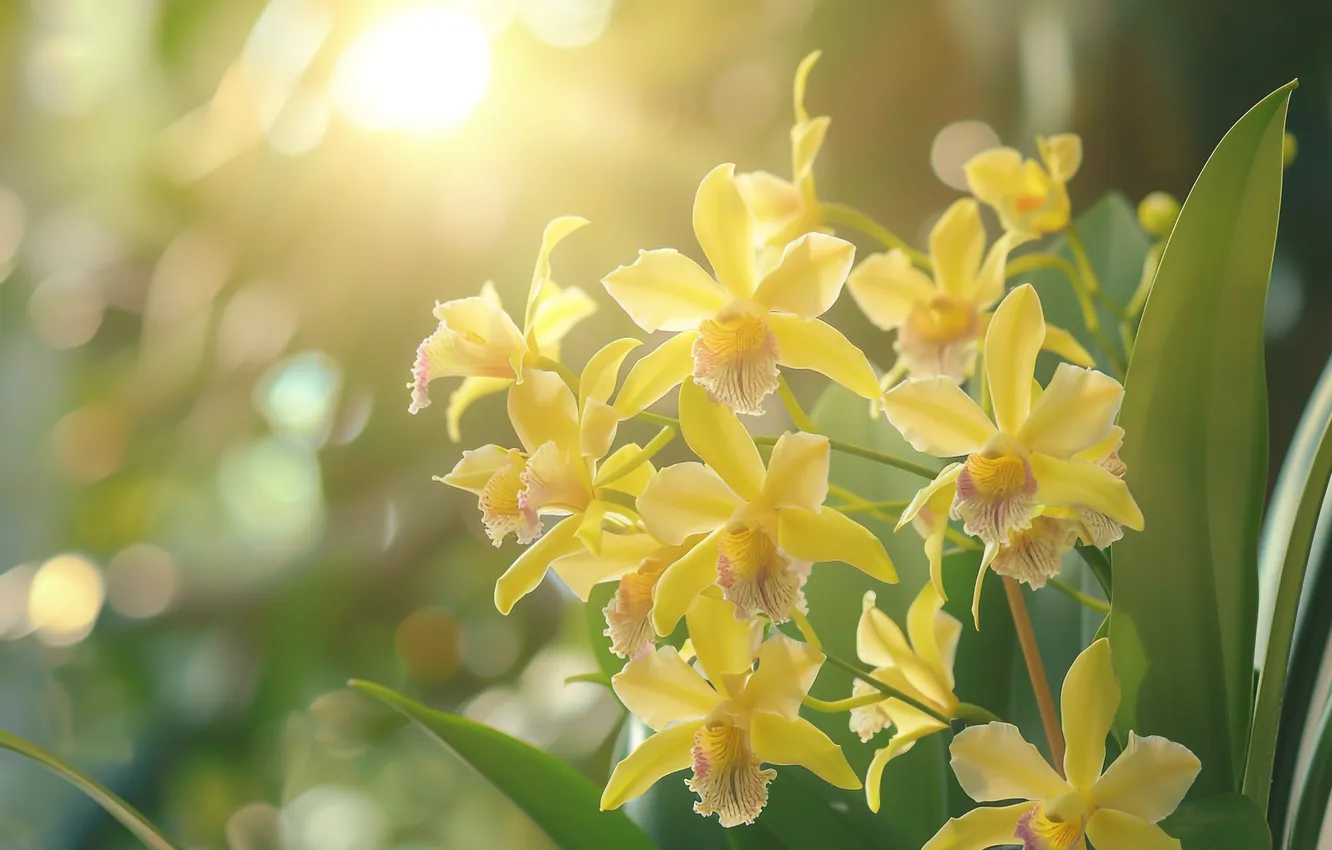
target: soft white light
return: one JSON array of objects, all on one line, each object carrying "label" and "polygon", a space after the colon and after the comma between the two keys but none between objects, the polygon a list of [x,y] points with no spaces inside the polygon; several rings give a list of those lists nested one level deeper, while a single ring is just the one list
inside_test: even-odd
[{"label": "soft white light", "polygon": [[91,561],[79,555],[63,554],[51,558],[40,567],[31,582],[28,599],[28,619],[38,631],[39,639],[51,646],[68,646],[78,643],[91,631],[105,598],[105,584],[101,573]]},{"label": "soft white light", "polygon": [[457,126],[471,113],[485,92],[491,69],[487,32],[476,18],[460,8],[439,3],[410,6],[390,14],[358,38],[341,58],[332,81],[334,99],[339,109],[352,121],[369,130],[399,130],[429,134]]}]

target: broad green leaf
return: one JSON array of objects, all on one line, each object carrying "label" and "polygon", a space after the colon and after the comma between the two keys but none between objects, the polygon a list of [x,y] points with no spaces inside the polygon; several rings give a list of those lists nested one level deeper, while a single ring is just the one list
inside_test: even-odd
[{"label": "broad green leaf", "polygon": [[1181,842],[1182,850],[1270,850],[1271,837],[1262,812],[1251,800],[1238,793],[1227,793],[1185,802],[1178,810],[1159,824],[1167,833]]},{"label": "broad green leaf", "polygon": [[7,732],[0,731],[0,747],[22,755],[40,764],[78,788],[114,817],[151,850],[175,850],[175,846],[138,812],[119,797],[83,772],[65,763],[46,750]]},{"label": "broad green leaf", "polygon": [[1210,157],[1188,197],[1165,250],[1138,332],[1120,421],[1127,433],[1121,456],[1128,466],[1127,481],[1145,516],[1145,532],[1131,532],[1114,547],[1114,609],[1109,630],[1124,696],[1117,730],[1162,735],[1188,746],[1203,762],[1195,794],[1235,791],[1240,785],[1253,702],[1253,656],[1257,601],[1257,543],[1266,479],[1268,440],[1263,345],[1263,315],[1280,205],[1283,127],[1291,85],[1265,98],[1236,123]]},{"label": "broad green leaf", "polygon": [[[1332,470],[1332,418],[1327,418],[1324,424],[1312,461],[1305,470],[1303,487],[1294,515],[1281,564],[1269,629],[1266,633],[1266,649],[1261,667],[1253,726],[1244,779],[1244,791],[1263,811],[1267,810],[1285,687],[1295,626],[1314,537]],[[1274,548],[1264,554],[1275,554]]]},{"label": "broad green leaf", "polygon": [[354,680],[348,685],[396,710],[441,741],[493,783],[515,803],[564,850],[599,850],[606,847],[652,850],[656,845],[620,811],[599,811],[600,790],[566,763],[532,746],[474,721],[429,709],[377,684]]}]

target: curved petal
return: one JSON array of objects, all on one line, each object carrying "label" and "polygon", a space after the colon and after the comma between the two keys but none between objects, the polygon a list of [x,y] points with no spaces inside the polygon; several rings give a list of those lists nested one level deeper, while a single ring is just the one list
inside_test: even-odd
[{"label": "curved petal", "polygon": [[524,332],[529,346],[535,348],[537,344],[535,321],[538,305],[547,295],[543,288],[549,280],[551,275],[550,255],[558,244],[569,235],[589,223],[586,219],[574,216],[563,216],[552,220],[544,230],[541,244],[535,266],[524,316]]},{"label": "curved petal", "polygon": [[798,718],[801,702],[812,686],[825,659],[823,653],[808,644],[799,642],[780,634],[776,634],[761,645],[758,656],[758,668],[745,686],[743,701],[751,711],[773,713],[792,721]]},{"label": "curved petal", "polygon": [[693,209],[693,225],[696,237],[715,273],[717,280],[736,298],[748,298],[755,289],[754,220],[736,185],[733,164],[727,163],[716,167],[703,178],[696,193]]},{"label": "curved petal", "polygon": [[624,575],[637,569],[643,560],[656,554],[663,546],[648,534],[607,534],[603,535],[600,555],[583,549],[561,557],[551,563],[551,568],[579,599],[586,602],[592,589],[596,584],[617,579]]},{"label": "curved petal", "polygon": [[1070,788],[1043,758],[1035,747],[1024,739],[1017,727],[1006,723],[993,722],[966,728],[955,737],[950,747],[952,768],[964,792],[978,802],[992,802],[1010,799],[1038,800],[1066,793]]},{"label": "curved petal", "polygon": [[1018,821],[1031,807],[1030,802],[1001,807],[979,807],[958,818],[951,818],[930,841],[925,844],[922,850],[978,850],[1013,843]]},{"label": "curved petal", "polygon": [[967,455],[980,450],[995,432],[995,426],[975,402],[951,379],[941,376],[933,378],[905,381],[883,395],[883,408],[889,421],[914,449],[939,457],[954,457]]},{"label": "curved petal", "polygon": [[826,312],[837,299],[854,261],[855,247],[848,241],[826,234],[815,232],[804,234],[786,246],[777,265],[759,284],[753,296],[754,300],[769,309],[795,314],[803,319],[812,319]]},{"label": "curved petal", "polygon": [[1105,439],[1110,433],[1123,400],[1124,390],[1118,381],[1100,372],[1061,362],[1050,382],[1032,407],[1026,420],[1016,434],[1017,439],[1031,450],[1065,460]]},{"label": "curved petal", "polygon": [[778,362],[787,367],[817,371],[865,399],[877,399],[881,393],[875,373],[864,353],[833,327],[817,319],[805,321],[791,314],[773,313],[768,315],[769,329],[778,341]]},{"label": "curved petal", "polygon": [[608,509],[613,509],[616,505],[595,499],[591,499],[582,513],[581,521],[575,535],[587,550],[599,556],[601,552],[604,533],[604,524]]},{"label": "curved petal", "polygon": [[721,700],[721,696],[683,659],[674,647],[664,646],[632,658],[612,679],[612,687],[622,703],[654,731],[660,731],[673,722],[705,718]]},{"label": "curved petal", "polygon": [[1118,523],[1134,530],[1142,530],[1144,519],[1125,482],[1102,467],[1087,461],[1073,460],[1061,460],[1039,453],[1033,453],[1029,459],[1038,488],[1033,500],[1039,503],[1054,506],[1070,505],[1082,506],[1106,515]]},{"label": "curved petal", "polygon": [[905,253],[897,249],[886,253],[873,254],[864,259],[851,271],[846,284],[855,302],[875,326],[883,330],[893,330],[904,324],[917,305],[927,304],[939,294],[929,276],[914,267]]},{"label": "curved petal", "polygon": [[728,676],[748,673],[752,668],[761,629],[756,623],[737,618],[735,605],[723,598],[706,593],[697,595],[689,605],[685,617],[693,649],[705,674],[720,689]]},{"label": "curved petal", "polygon": [[707,391],[690,379],[682,383],[679,399],[679,413],[682,435],[692,451],[713,470],[744,500],[751,501],[762,491],[765,475],[763,460],[752,438],[733,412],[727,407],[710,399]]},{"label": "curved petal", "polygon": [[486,485],[494,474],[517,458],[521,458],[520,453],[490,444],[473,450],[464,450],[461,458],[452,470],[438,480],[450,486],[481,496]]},{"label": "curved petal", "polygon": [[468,377],[450,394],[446,412],[446,424],[448,436],[453,443],[461,442],[460,420],[464,412],[477,400],[503,391],[513,384],[513,380],[508,378],[476,377]]},{"label": "curved petal", "polygon": [[1201,762],[1188,748],[1158,736],[1140,737],[1130,731],[1128,745],[1091,789],[1092,805],[1128,813],[1151,823],[1158,822],[1174,812],[1201,770]]},{"label": "curved petal", "polygon": [[1008,256],[1011,250],[1030,239],[1028,235],[1007,230],[996,240],[987,253],[976,278],[971,296],[972,303],[979,310],[986,310],[1003,296],[1006,282],[1006,271]]},{"label": "curved petal", "polygon": [[986,333],[984,345],[984,363],[997,426],[1004,433],[1016,434],[1027,417],[1031,403],[1031,390],[1036,358],[1044,342],[1045,326],[1039,297],[1029,284],[1023,284],[1010,292],[995,310]]},{"label": "curved petal", "polygon": [[736,174],[736,183],[742,197],[754,216],[756,237],[764,242],[777,236],[801,210],[801,197],[798,188],[792,183],[768,172],[758,171]]},{"label": "curved petal", "polygon": [[1077,340],[1069,331],[1052,325],[1047,324],[1043,350],[1048,351],[1075,365],[1091,368],[1095,366],[1095,361],[1093,357]]},{"label": "curved petal", "polygon": [[696,328],[701,320],[714,317],[728,302],[728,294],[710,275],[691,259],[672,249],[641,250],[638,259],[629,266],[621,266],[604,277],[602,282],[607,291],[638,326],[649,332],[660,330],[679,331]]},{"label": "curved petal", "polygon": [[820,778],[839,788],[853,790],[861,788],[861,782],[847,761],[840,747],[824,733],[807,720],[798,717],[793,720],[765,712],[757,712],[750,717],[751,744],[755,753],[763,763],[803,766]]},{"label": "curved petal", "polygon": [[971,158],[964,166],[964,174],[969,190],[981,201],[991,206],[998,206],[1004,198],[1021,192],[1024,186],[1023,157],[1016,149],[1005,147],[985,151]]},{"label": "curved petal", "polygon": [[831,119],[825,115],[796,123],[790,132],[792,150],[793,176],[800,191],[803,203],[812,206],[817,203],[813,172],[813,164],[824,142]]},{"label": "curved petal", "polygon": [[1073,459],[1086,460],[1098,464],[1102,463],[1121,448],[1125,432],[1121,426],[1114,426],[1102,441],[1075,454]]},{"label": "curved petal", "polygon": [[998,543],[988,543],[985,547],[974,587],[972,605],[973,623],[976,630],[980,631],[979,615],[982,593],[987,571],[997,555],[1000,547]]},{"label": "curved petal", "polygon": [[800,62],[794,75],[793,96],[795,118],[797,123],[803,123],[811,120],[804,103],[807,87],[808,76],[821,56],[821,50],[814,50],[805,56]]},{"label": "curved petal", "polygon": [[626,418],[636,415],[658,400],[692,373],[693,367],[692,349],[700,334],[696,329],[682,332],[667,340],[636,362],[625,379],[616,398],[614,406],[621,416]]},{"label": "curved petal", "polygon": [[598,483],[617,473],[619,469],[634,461],[643,450],[637,443],[627,443],[603,460],[597,468],[597,475],[593,482],[596,487],[604,486],[611,490],[622,492],[636,497],[642,494],[647,485],[655,475],[656,471],[650,460],[642,463],[628,473],[607,484]]},{"label": "curved petal", "polygon": [[[900,517],[895,529],[899,530],[918,516],[922,509],[929,505],[941,491],[950,490],[955,491],[957,480],[965,464],[955,462],[945,466],[935,478],[923,488],[917,492]],[[948,503],[952,501],[952,492],[948,497]]]},{"label": "curved petal", "polygon": [[1087,836],[1098,850],[1181,850],[1181,843],[1167,834],[1158,826],[1136,817],[1119,811],[1105,809],[1095,812],[1088,822],[1086,830]]},{"label": "curved petal", "polygon": [[830,442],[825,436],[803,432],[785,432],[773,447],[762,489],[767,505],[776,508],[800,508],[817,513],[827,498],[830,461]]},{"label": "curved petal", "polygon": [[717,579],[718,530],[705,537],[664,571],[653,592],[652,623],[658,635],[665,636],[671,633],[696,597]]},{"label": "curved petal", "polygon": [[526,370],[521,381],[515,383],[508,396],[508,414],[520,441],[528,453],[533,453],[544,443],[552,441],[562,450],[580,454],[580,432],[577,404],[572,392],[560,377],[553,372]]},{"label": "curved petal", "polygon": [[539,585],[552,561],[582,549],[582,544],[574,537],[583,517],[579,515],[573,515],[565,518],[529,546],[497,580],[494,593],[495,604],[500,613],[507,615],[518,601]]},{"label": "curved petal", "polygon": [[618,808],[626,802],[643,794],[659,779],[669,774],[688,768],[692,762],[693,737],[702,723],[688,723],[672,727],[649,737],[618,763],[608,781],[600,802],[600,808],[604,811]]},{"label": "curved petal", "polygon": [[686,462],[661,469],[649,482],[637,500],[637,508],[649,532],[659,540],[670,545],[678,545],[691,535],[711,532],[725,525],[742,501],[716,473],[701,464]]},{"label": "curved petal", "polygon": [[1061,692],[1062,724],[1067,747],[1064,759],[1065,774],[1070,785],[1080,791],[1089,791],[1100,775],[1105,761],[1107,737],[1120,703],[1121,691],[1114,671],[1109,641],[1103,638],[1094,642],[1077,657],[1066,675]]},{"label": "curved petal", "polygon": [[853,566],[872,577],[886,583],[896,583],[898,578],[895,568],[883,545],[874,534],[832,507],[825,507],[817,513],[797,508],[779,509],[779,547],[797,559],[812,562],[839,561]]},{"label": "curved petal", "polygon": [[642,344],[640,340],[629,338],[621,338],[605,345],[589,358],[579,378],[578,399],[578,410],[583,411],[590,399],[604,403],[609,400],[614,391],[623,362],[629,353]]},{"label": "curved petal", "polygon": [[1080,168],[1083,154],[1081,138],[1077,135],[1070,133],[1052,135],[1051,137],[1037,137],[1038,151],[1052,179],[1060,183],[1066,183],[1074,177]]},{"label": "curved petal", "polygon": [[597,303],[578,286],[562,288],[548,280],[543,287],[543,294],[536,306],[533,321],[532,332],[536,342],[536,348],[539,353],[555,357],[559,348],[559,343],[578,323],[596,313],[598,309]]},{"label": "curved petal", "polygon": [[897,658],[911,653],[911,649],[902,630],[886,613],[876,607],[876,595],[874,591],[867,591],[862,598],[862,613],[857,625],[856,640],[856,653],[861,661],[876,668],[893,667],[897,665]]},{"label": "curved petal", "polygon": [[960,621],[943,611],[944,599],[931,583],[926,583],[908,609],[907,618],[907,629],[914,652],[931,670],[936,678],[951,691],[954,685],[953,668],[956,648],[962,629]]},{"label": "curved petal", "polygon": [[978,204],[972,198],[963,198],[953,202],[930,232],[929,240],[930,255],[935,281],[940,291],[955,298],[969,300],[973,297],[977,278],[985,248],[985,233],[980,217]]},{"label": "curved petal", "polygon": [[870,810],[877,813],[880,807],[882,773],[889,761],[909,751],[919,739],[949,727],[926,715],[897,701],[892,701],[891,715],[895,729],[886,746],[877,751],[868,769],[865,780],[867,801]]}]

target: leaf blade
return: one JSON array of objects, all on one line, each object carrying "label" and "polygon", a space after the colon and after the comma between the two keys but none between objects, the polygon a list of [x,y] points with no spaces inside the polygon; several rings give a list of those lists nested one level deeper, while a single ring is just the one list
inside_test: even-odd
[{"label": "leaf blade", "polygon": [[1282,138],[1291,85],[1266,97],[1237,122],[1217,146],[1190,193],[1164,253],[1138,333],[1120,419],[1127,433],[1121,456],[1128,466],[1127,480],[1146,516],[1146,530],[1129,534],[1114,547],[1115,582],[1110,634],[1124,694],[1117,730],[1163,735],[1190,747],[1204,763],[1195,793],[1228,792],[1240,787],[1252,705],[1252,664],[1257,605],[1257,540],[1266,476],[1267,432],[1262,320],[1280,200]]},{"label": "leaf blade", "polygon": [[176,850],[176,846],[156,829],[151,823],[125,801],[81,771],[67,764],[46,750],[19,737],[0,730],[0,747],[33,760],[77,787],[114,817],[151,850]]},{"label": "leaf blade", "polygon": [[655,844],[620,811],[599,811],[599,790],[568,764],[532,746],[474,721],[426,708],[393,691],[373,683],[353,680],[349,686],[401,713],[449,747],[514,801],[555,843],[566,850],[596,850],[603,847],[655,850]]}]

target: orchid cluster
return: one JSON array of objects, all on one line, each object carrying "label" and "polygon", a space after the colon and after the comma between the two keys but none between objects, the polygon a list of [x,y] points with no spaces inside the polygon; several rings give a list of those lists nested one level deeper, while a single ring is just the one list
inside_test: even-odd
[{"label": "orchid cluster", "polygon": [[[472,448],[441,481],[476,495],[486,535],[499,547],[511,534],[524,549],[495,583],[495,604],[505,614],[552,573],[584,601],[600,582],[619,583],[604,612],[610,649],[625,662],[612,684],[622,703],[656,732],[618,763],[604,791],[602,808],[618,808],[666,775],[687,770],[696,810],[730,828],[759,818],[780,765],[801,765],[838,788],[864,788],[869,808],[878,812],[884,766],[929,734],[952,734],[953,766],[962,788],[978,802],[1021,801],[977,809],[945,825],[927,846],[933,850],[1021,843],[1028,850],[1083,847],[1088,839],[1100,850],[1179,846],[1155,824],[1173,811],[1201,768],[1190,751],[1161,738],[1135,738],[1107,770],[1105,739],[1120,696],[1106,640],[1085,649],[1063,684],[1063,763],[1052,767],[1011,727],[954,694],[953,659],[964,625],[945,611],[944,543],[952,537],[984,552],[971,604],[975,628],[986,570],[1038,589],[1057,577],[1064,554],[1077,546],[1100,550],[1144,523],[1117,453],[1124,434],[1115,423],[1124,389],[1067,330],[1047,325],[1036,290],[1015,280],[1011,251],[1069,227],[1069,184],[1080,167],[1082,141],[1071,133],[1038,140],[1039,161],[1006,147],[978,154],[964,168],[971,195],[951,205],[931,231],[926,254],[886,237],[889,250],[856,260],[856,246],[832,232],[847,221],[819,199],[812,170],[830,121],[807,114],[803,96],[814,53],[796,71],[791,179],[720,165],[703,177],[693,204],[693,229],[709,269],[670,247],[648,250],[602,279],[606,292],[643,332],[670,335],[620,377],[639,339],[614,340],[592,355],[576,376],[559,361],[559,341],[599,307],[587,292],[552,281],[551,251],[586,221],[560,217],[545,230],[521,324],[507,315],[489,284],[477,296],[436,305],[437,328],[420,344],[412,371],[412,413],[429,406],[432,381],[460,376],[448,403],[448,433],[458,441],[463,413],[477,398],[503,392],[519,445]],[[861,665],[836,661],[857,676],[851,695],[836,704],[808,696],[826,656],[809,622],[804,586],[815,563],[841,561],[886,584],[899,579],[881,540],[853,518],[854,500],[841,490],[830,505],[829,455],[845,447],[816,432],[782,377],[789,369],[814,370],[864,399],[877,427],[894,428],[917,450],[951,462],[921,489],[896,519],[920,533],[931,570],[901,628],[866,595],[856,637]],[[839,331],[821,319],[845,289],[875,327],[895,334],[896,362],[883,371]],[[849,728],[879,748],[862,780],[839,746],[800,714],[802,706],[849,712]],[[743,421],[772,405],[776,394],[798,428],[773,440],[751,436]],[[616,443],[619,426],[632,418],[662,427],[649,444]],[[656,468],[652,458],[679,433],[697,460]],[[1037,354],[1044,349],[1063,359],[1045,387],[1035,380]],[[670,394],[676,394],[678,420],[647,411]],[[988,241],[982,208],[993,210],[1002,233]],[[776,627],[791,621],[803,642]]]}]

